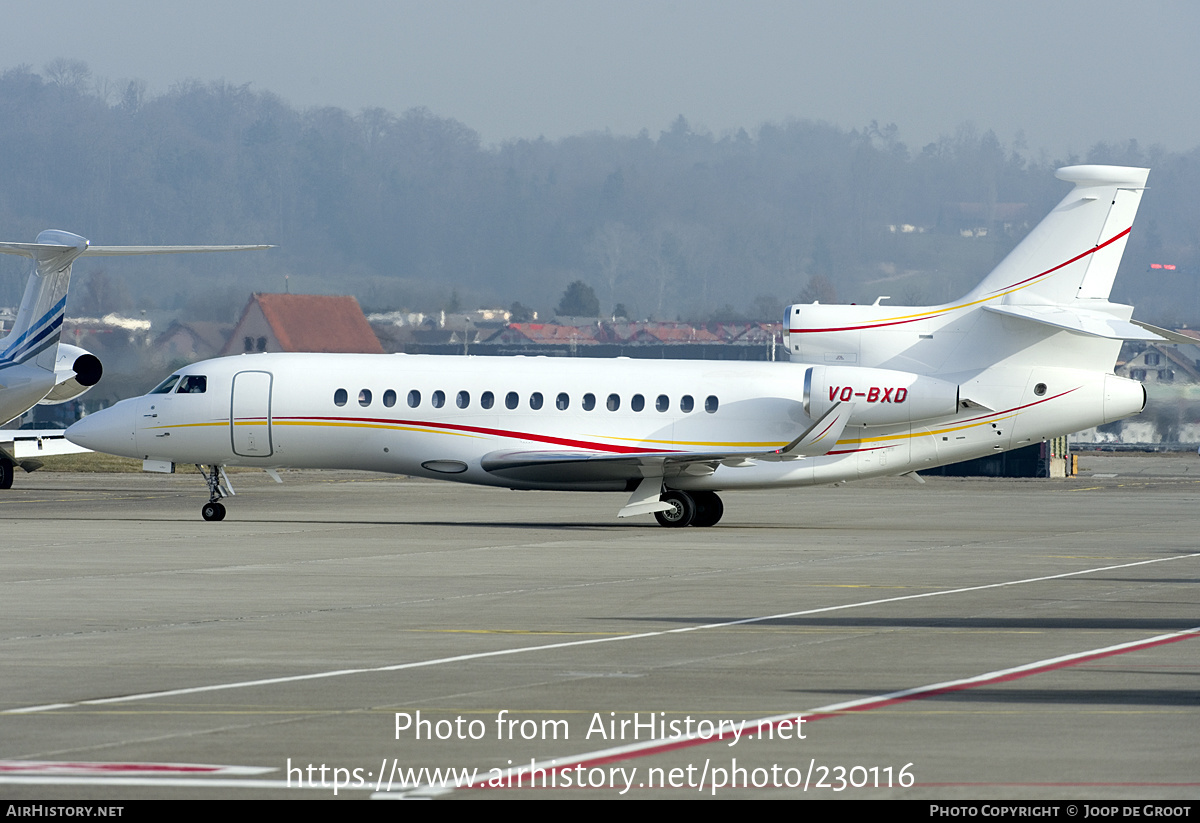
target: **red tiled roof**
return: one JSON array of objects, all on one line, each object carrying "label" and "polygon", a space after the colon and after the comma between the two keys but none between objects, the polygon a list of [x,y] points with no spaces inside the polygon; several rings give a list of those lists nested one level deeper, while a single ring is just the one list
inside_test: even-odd
[{"label": "red tiled roof", "polygon": [[351,296],[333,296],[278,294],[255,294],[252,299],[256,301],[283,349],[292,352],[383,353],[383,349],[367,321],[356,299]]},{"label": "red tiled roof", "polygon": [[524,339],[534,342],[547,344],[556,343],[567,343],[573,341],[577,344],[587,345],[597,343],[593,329],[562,325],[538,323],[512,323],[488,340],[497,341],[514,342],[518,339]]}]

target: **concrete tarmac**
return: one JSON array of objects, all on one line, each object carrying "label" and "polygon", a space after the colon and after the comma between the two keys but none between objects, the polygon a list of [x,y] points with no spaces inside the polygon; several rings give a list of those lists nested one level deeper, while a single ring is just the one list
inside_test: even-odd
[{"label": "concrete tarmac", "polygon": [[[1081,476],[1072,480],[896,479],[820,488],[725,494],[725,519],[714,529],[663,530],[648,517],[616,520],[624,496],[501,491],[350,472],[285,472],[283,486],[258,473],[238,474],[224,523],[202,522],[203,482],[196,476],[21,474],[0,497],[0,795],[11,800],[118,800],[140,798],[331,798],[364,799],[375,796],[615,798],[1194,799],[1200,797],[1200,539],[1200,458],[1189,456],[1083,456]],[[474,770],[475,785],[462,789],[423,769]]]}]

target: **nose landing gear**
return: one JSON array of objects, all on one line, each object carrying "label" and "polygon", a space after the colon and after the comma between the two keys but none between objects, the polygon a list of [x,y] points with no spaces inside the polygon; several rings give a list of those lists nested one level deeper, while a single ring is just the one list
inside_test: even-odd
[{"label": "nose landing gear", "polygon": [[226,510],[223,504],[219,502],[222,497],[235,495],[222,466],[216,465],[206,467],[200,464],[196,464],[208,487],[210,498],[209,502],[202,507],[201,513],[204,521],[215,522],[223,520],[226,514]]}]

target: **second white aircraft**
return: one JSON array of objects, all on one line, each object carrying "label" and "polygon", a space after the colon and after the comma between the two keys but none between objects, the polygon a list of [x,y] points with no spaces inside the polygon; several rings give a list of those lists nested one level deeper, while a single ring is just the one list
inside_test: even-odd
[{"label": "second white aircraft", "polygon": [[1167,340],[1172,333],[1130,321],[1133,308],[1107,301],[1147,178],[1148,169],[1074,165],[1057,173],[1074,188],[983,282],[958,302],[926,307],[792,305],[785,314],[790,363],[770,363],[396,355],[257,354],[203,361],[173,374],[151,392],[87,417],[67,430],[68,439],[87,448],[143,459],[148,470],[171,471],[176,463],[200,464],[210,493],[201,515],[221,521],[229,488],[223,466],[362,469],[518,489],[626,492],[630,496],[617,515],[654,514],[663,526],[713,526],[722,516],[721,490],[797,486],[907,473],[1011,449],[1136,414],[1146,403],[1142,384],[1112,374],[1122,339]]}]

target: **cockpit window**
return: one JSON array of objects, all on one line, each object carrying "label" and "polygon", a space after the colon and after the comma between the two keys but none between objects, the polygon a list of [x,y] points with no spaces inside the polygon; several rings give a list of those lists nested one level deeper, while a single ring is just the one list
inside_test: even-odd
[{"label": "cockpit window", "polygon": [[198,394],[206,392],[207,382],[207,377],[204,375],[187,375],[182,378],[176,393],[194,393]]},{"label": "cockpit window", "polygon": [[161,383],[155,388],[148,393],[151,394],[165,394],[170,392],[174,387],[176,383],[181,377],[177,374],[173,374]]}]

